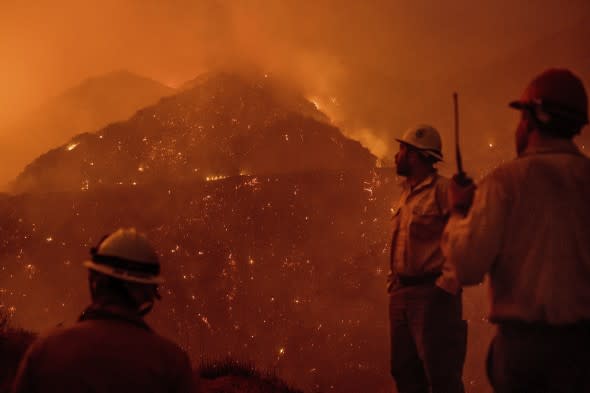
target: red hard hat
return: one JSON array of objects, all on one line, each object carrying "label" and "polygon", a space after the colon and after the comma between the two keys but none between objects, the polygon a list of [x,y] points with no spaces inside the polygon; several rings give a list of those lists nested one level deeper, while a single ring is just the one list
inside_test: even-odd
[{"label": "red hard hat", "polygon": [[521,109],[538,107],[549,114],[578,122],[583,125],[588,123],[588,98],[582,81],[570,71],[565,69],[548,69],[533,79],[529,84],[518,101],[514,101],[510,103],[511,108]]}]

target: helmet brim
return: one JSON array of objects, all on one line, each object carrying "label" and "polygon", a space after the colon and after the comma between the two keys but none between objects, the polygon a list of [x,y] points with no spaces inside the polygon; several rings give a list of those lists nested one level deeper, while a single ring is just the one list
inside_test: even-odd
[{"label": "helmet brim", "polygon": [[405,145],[409,146],[414,149],[426,154],[438,160],[439,161],[443,161],[443,158],[442,153],[435,151],[427,149],[424,149],[412,144],[400,139],[396,138],[394,138],[396,141]]},{"label": "helmet brim", "polygon": [[[556,107],[554,103],[552,108],[544,109],[546,111],[554,115],[579,122],[582,126],[588,124],[588,116],[584,113],[576,113],[558,106]],[[535,103],[528,102],[524,101],[517,100],[509,103],[509,107],[517,110],[521,110],[530,109],[534,107]],[[551,105],[550,102],[547,106]]]},{"label": "helmet brim", "polygon": [[165,280],[162,277],[158,276],[145,275],[136,273],[137,274],[131,274],[128,272],[113,268],[109,266],[98,264],[92,261],[88,260],[83,262],[83,266],[94,271],[98,272],[123,281],[138,283],[142,284],[157,285],[164,283]]},{"label": "helmet brim", "polygon": [[526,108],[526,107],[531,104],[518,100],[514,100],[516,101],[511,101],[508,105],[510,108],[518,110],[522,110]]},{"label": "helmet brim", "polygon": [[531,107],[531,103],[529,102],[517,100],[513,101],[510,101],[508,104],[509,107],[520,111]]}]

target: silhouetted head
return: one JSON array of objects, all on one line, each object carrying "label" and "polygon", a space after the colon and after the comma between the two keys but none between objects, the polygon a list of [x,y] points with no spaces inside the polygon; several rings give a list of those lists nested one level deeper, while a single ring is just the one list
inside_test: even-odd
[{"label": "silhouetted head", "polygon": [[400,143],[398,152],[395,156],[396,169],[399,176],[410,177],[416,174],[435,170],[434,164],[442,159],[442,143],[440,135],[436,129],[427,125],[420,125],[406,131],[401,139],[395,139]]},{"label": "silhouetted head", "polygon": [[104,237],[97,246],[91,249],[91,260],[83,263],[89,270],[89,282],[92,299],[94,303],[103,303],[123,307],[142,315],[150,311],[153,306],[155,299],[159,299],[158,286],[162,281],[160,274],[160,264],[157,254],[144,235],[132,229],[120,229],[113,233]]},{"label": "silhouetted head", "polygon": [[568,70],[562,69],[549,69],[534,78],[525,89],[520,99],[510,103],[510,107],[521,110],[521,118],[515,134],[517,153],[520,154],[527,148],[529,136],[533,131],[547,137],[562,139],[571,139],[580,132],[583,127],[588,123],[588,100],[586,91],[582,82],[578,77]]}]

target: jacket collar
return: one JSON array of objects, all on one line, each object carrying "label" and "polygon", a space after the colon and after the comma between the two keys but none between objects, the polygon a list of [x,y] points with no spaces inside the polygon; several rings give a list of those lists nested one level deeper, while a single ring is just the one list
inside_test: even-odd
[{"label": "jacket collar", "polygon": [[151,331],[151,329],[147,324],[142,317],[122,307],[114,305],[92,304],[82,312],[78,320],[80,322],[90,320],[111,320],[125,322],[139,327],[146,330]]},{"label": "jacket collar", "polygon": [[401,184],[404,190],[408,194],[413,194],[417,193],[422,190],[431,186],[437,181],[440,176],[438,172],[434,172],[428,176],[421,182],[412,188],[410,186],[407,180],[402,180]]},{"label": "jacket collar", "polygon": [[533,146],[527,147],[521,155],[521,157],[540,154],[564,154],[583,155],[579,149],[573,141],[569,140],[564,140],[556,139],[554,140],[544,140]]}]

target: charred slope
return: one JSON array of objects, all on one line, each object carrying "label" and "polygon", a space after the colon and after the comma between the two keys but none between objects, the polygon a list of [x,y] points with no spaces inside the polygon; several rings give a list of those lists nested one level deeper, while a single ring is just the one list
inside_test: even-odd
[{"label": "charred slope", "polygon": [[15,177],[29,162],[48,150],[64,143],[79,133],[97,130],[113,122],[128,119],[139,109],[155,103],[162,97],[172,94],[174,90],[155,81],[126,71],[117,71],[89,79],[53,98],[31,113],[25,119],[7,128],[7,134],[2,137],[3,141],[0,146],[4,164],[0,172],[0,183],[4,184]]},{"label": "charred slope", "polygon": [[[130,186],[66,193],[26,194],[0,200],[0,300],[8,307],[14,307],[14,318],[23,326],[39,331],[62,321],[73,321],[88,300],[86,272],[80,265],[101,236],[119,226],[136,226],[147,233],[161,252],[166,283],[162,289],[163,301],[157,305],[151,322],[155,328],[187,348],[195,361],[227,356],[253,361],[258,368],[274,370],[291,385],[309,391],[332,391],[348,393],[389,391],[387,298],[385,287],[391,225],[389,207],[398,192],[391,172],[365,171],[355,172],[320,172],[265,176],[239,176],[213,182],[199,181]],[[480,287],[475,297],[471,292],[465,298],[466,315],[470,320],[470,354],[465,374],[472,392],[479,392],[486,380],[482,369],[487,341],[487,323],[483,320],[485,291]]]},{"label": "charred slope", "polygon": [[163,302],[157,305],[151,322],[154,327],[187,348],[195,361],[227,356],[254,361],[258,368],[274,370],[290,384],[307,390],[326,391],[334,384],[339,392],[377,391],[376,386],[387,384],[386,347],[385,280],[388,231],[388,194],[394,192],[392,180],[369,170],[355,173],[329,172],[265,176],[239,176],[212,182],[205,181],[131,186],[66,193],[24,194],[12,197],[0,204],[0,300],[13,310],[15,320],[22,326],[39,331],[63,321],[72,322],[88,300],[86,272],[80,263],[88,256],[88,249],[104,234],[116,227],[134,225],[147,232],[161,253],[166,284],[162,288]]},{"label": "charred slope", "polygon": [[374,166],[376,158],[357,142],[344,137],[337,128],[313,118],[310,114],[322,115],[303,99],[288,99],[286,94],[281,94],[269,79],[262,78],[253,82],[230,74],[217,74],[204,77],[193,87],[177,95],[163,99],[157,105],[141,110],[127,121],[110,125],[96,133],[79,135],[68,144],[44,154],[28,166],[15,182],[16,192],[40,190],[46,191],[91,189],[103,185],[137,185],[170,180],[185,180],[244,174],[285,173],[312,170],[332,170],[350,168],[369,168]]}]

